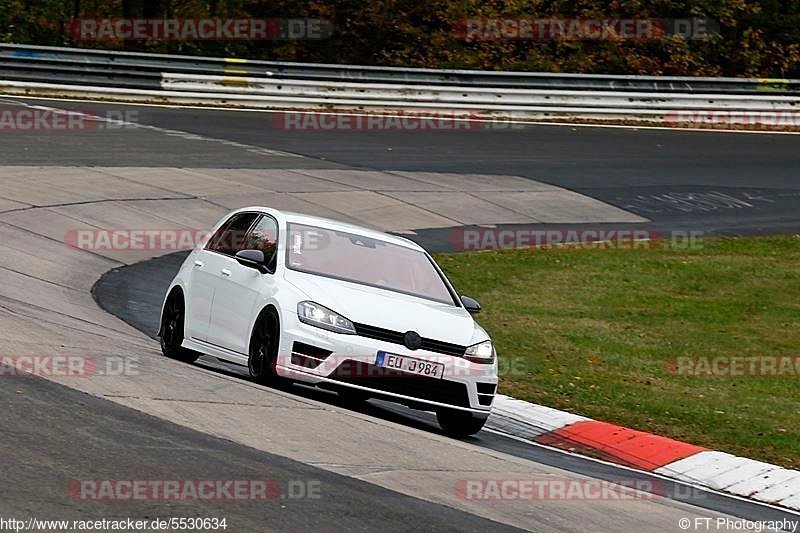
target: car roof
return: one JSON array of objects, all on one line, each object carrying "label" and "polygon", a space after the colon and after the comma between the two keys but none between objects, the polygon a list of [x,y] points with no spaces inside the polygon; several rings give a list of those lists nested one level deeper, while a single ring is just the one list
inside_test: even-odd
[{"label": "car roof", "polygon": [[259,206],[254,206],[237,210],[238,211],[261,211],[272,215],[279,219],[283,219],[288,223],[296,223],[355,234],[371,238],[385,241],[390,243],[420,251],[424,251],[424,249],[414,242],[408,239],[366,227],[322,217],[289,211],[285,211],[267,207]]}]

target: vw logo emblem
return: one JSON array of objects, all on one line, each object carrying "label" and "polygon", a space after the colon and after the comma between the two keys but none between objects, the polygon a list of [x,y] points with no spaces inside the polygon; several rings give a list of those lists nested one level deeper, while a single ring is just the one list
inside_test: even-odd
[{"label": "vw logo emblem", "polygon": [[411,350],[415,350],[420,348],[422,344],[422,338],[416,331],[410,331],[404,334],[404,342],[407,348]]}]

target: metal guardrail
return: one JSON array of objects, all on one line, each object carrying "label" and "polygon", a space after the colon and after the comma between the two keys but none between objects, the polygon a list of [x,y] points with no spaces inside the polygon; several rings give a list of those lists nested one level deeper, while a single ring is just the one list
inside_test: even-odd
[{"label": "metal guardrail", "polygon": [[794,110],[800,108],[800,80],[727,78],[626,76],[447,70],[278,62],[21,45],[0,43],[0,92],[45,96],[87,97],[134,102],[160,102],[194,105],[219,105],[258,108],[387,110],[392,109],[448,109],[507,116],[514,118],[618,118],[660,120],[667,113],[677,110],[708,110],[759,111]]},{"label": "metal guardrail", "polygon": [[141,86],[143,78],[149,80],[164,71],[181,74],[225,75],[232,73],[236,75],[280,79],[343,81],[373,83],[390,83],[507,88],[626,91],[641,92],[678,92],[704,94],[773,94],[800,95],[800,80],[765,78],[668,77],[621,75],[599,75],[404,68],[260,61],[204,57],[6,44],[0,43],[0,66],[3,79],[22,79],[45,72],[54,74],[53,82],[65,83],[78,80],[77,75],[93,75],[101,79],[132,78],[132,86]]}]

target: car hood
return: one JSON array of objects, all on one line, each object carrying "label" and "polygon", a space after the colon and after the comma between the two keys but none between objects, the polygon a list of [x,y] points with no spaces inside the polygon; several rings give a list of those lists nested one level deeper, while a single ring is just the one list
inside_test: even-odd
[{"label": "car hood", "polygon": [[475,330],[475,323],[469,313],[463,308],[387,290],[291,270],[286,270],[285,279],[307,295],[308,299],[324,306],[354,322],[400,332],[415,331],[423,337],[466,346],[470,344]]}]

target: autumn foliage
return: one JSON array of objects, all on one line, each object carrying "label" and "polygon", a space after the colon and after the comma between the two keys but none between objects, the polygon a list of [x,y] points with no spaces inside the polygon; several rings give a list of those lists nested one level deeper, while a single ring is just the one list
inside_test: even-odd
[{"label": "autumn foliage", "polygon": [[[800,78],[800,3],[796,0],[427,0],[305,0],[0,0],[0,39],[5,42],[121,49],[276,60],[374,65],[592,73]],[[73,41],[68,33],[69,21],[77,17],[120,17],[175,18],[220,17],[320,18],[330,21],[335,28],[332,37],[320,40],[250,41]],[[453,31],[458,21],[470,18],[665,18],[706,17],[719,23],[719,31],[701,40],[673,36],[647,40],[511,40],[467,41]]]}]

